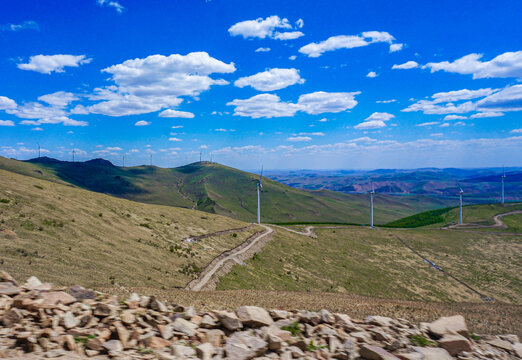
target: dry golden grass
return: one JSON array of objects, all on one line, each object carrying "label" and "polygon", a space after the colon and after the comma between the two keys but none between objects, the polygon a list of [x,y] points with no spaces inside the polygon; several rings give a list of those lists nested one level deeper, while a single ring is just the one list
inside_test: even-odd
[{"label": "dry golden grass", "polygon": [[398,240],[399,236],[429,259],[481,292],[503,302],[522,304],[522,264],[519,257],[522,252],[522,237],[441,230],[414,229],[406,230],[381,229],[375,230],[358,227],[340,229],[316,228],[316,239],[278,229],[274,241],[270,242],[256,257],[247,261],[247,266],[235,265],[230,273],[219,281],[218,290],[260,289],[273,290],[342,292],[373,297],[409,300],[473,302],[481,302],[480,297],[462,285],[426,264]]},{"label": "dry golden grass", "polygon": [[204,239],[193,246],[181,240],[187,237],[228,229],[245,227],[249,224],[225,217],[187,209],[138,203],[105,195],[0,170],[0,199],[7,199],[0,203],[0,229],[16,230],[17,238],[9,239],[0,235],[0,268],[21,279],[36,275],[42,280],[62,285],[79,284],[86,286],[120,285],[133,286],[182,287],[195,275],[188,272],[180,273],[179,269],[194,270],[193,264],[201,268],[222,252],[238,245],[254,232],[261,230],[254,227],[245,231]]},{"label": "dry golden grass", "polygon": [[520,322],[522,315],[522,306],[498,303],[450,303],[413,301],[373,298],[339,293],[274,291],[258,290],[236,290],[195,292],[183,290],[162,290],[150,288],[100,288],[100,290],[126,297],[132,292],[148,295],[155,295],[176,304],[191,305],[198,309],[225,309],[232,310],[244,305],[254,305],[266,308],[297,309],[306,309],[312,311],[326,309],[332,312],[339,312],[348,314],[353,318],[362,319],[370,315],[378,315],[396,318],[401,317],[417,323],[426,321],[430,322],[442,316],[461,314],[466,318],[470,330],[478,334],[497,334],[514,333],[522,337]]}]

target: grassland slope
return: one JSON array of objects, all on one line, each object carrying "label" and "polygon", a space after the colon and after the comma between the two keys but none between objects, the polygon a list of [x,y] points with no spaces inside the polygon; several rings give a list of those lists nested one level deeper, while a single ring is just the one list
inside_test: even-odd
[{"label": "grassland slope", "polygon": [[226,217],[193,210],[135,202],[48,181],[0,170],[0,231],[0,268],[22,279],[37,272],[42,280],[64,285],[79,283],[94,287],[103,286],[123,286],[182,287],[195,276],[197,272],[222,252],[238,245],[255,232],[262,230],[255,227],[233,233],[223,234],[203,239],[193,245],[182,240],[190,236],[205,234],[227,229],[247,227],[249,224]]},{"label": "grassland slope", "polygon": [[[39,158],[24,162],[4,158],[0,158],[0,168],[30,176],[55,181],[68,183],[78,187],[141,202],[190,208],[227,216],[244,221],[253,221],[256,216],[256,187],[257,175],[215,163],[207,162],[199,162],[180,167],[169,169],[152,166],[118,167],[102,159],[96,159],[84,162],[69,162],[46,158]],[[264,222],[346,222],[359,224],[368,222],[369,215],[368,196],[363,194],[343,194],[325,190],[307,191],[297,189],[266,178],[263,184],[264,190],[262,194],[262,218]],[[447,202],[424,196],[405,196],[397,197],[378,194],[376,198],[375,223],[384,223],[423,211],[447,206]]]}]

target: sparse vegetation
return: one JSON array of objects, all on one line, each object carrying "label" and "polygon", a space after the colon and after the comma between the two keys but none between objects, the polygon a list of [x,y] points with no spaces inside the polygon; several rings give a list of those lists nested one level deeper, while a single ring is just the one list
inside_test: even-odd
[{"label": "sparse vegetation", "polygon": [[418,335],[414,334],[410,336],[410,339],[413,344],[417,346],[423,347],[432,346],[437,346],[437,343],[421,335]]},{"label": "sparse vegetation", "polygon": [[284,330],[288,331],[294,336],[298,336],[300,335],[302,331],[299,325],[299,323],[295,322],[294,323],[282,327],[281,329]]}]

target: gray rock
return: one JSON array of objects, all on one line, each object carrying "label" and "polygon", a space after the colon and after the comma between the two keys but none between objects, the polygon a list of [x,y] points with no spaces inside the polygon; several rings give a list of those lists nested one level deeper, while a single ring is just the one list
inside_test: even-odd
[{"label": "gray rock", "polygon": [[228,359],[241,360],[253,359],[254,357],[258,357],[264,355],[268,347],[268,343],[264,340],[258,337],[249,335],[245,332],[237,332],[230,336],[227,340],[225,347],[225,351]]},{"label": "gray rock", "polygon": [[243,327],[242,323],[239,319],[235,313],[225,311],[221,311],[216,313],[221,324],[227,329],[233,331],[240,329]]},{"label": "gray rock", "polygon": [[197,326],[197,325],[180,317],[173,322],[172,326],[175,331],[181,332],[188,336],[194,336],[196,332]]},{"label": "gray rock", "polygon": [[211,329],[216,327],[217,325],[216,319],[208,314],[205,314],[202,318],[200,325],[203,328]]},{"label": "gray rock", "polygon": [[453,357],[445,350],[441,348],[419,347],[413,347],[413,350],[423,355],[423,360],[453,360]]},{"label": "gray rock", "polygon": [[335,316],[328,311],[324,309],[320,311],[321,322],[329,324],[331,324],[335,323]]},{"label": "gray rock", "polygon": [[196,348],[196,352],[198,357],[203,360],[210,360],[215,353],[215,350],[213,345],[207,342],[199,345]]},{"label": "gray rock", "polygon": [[108,340],[110,341],[106,341],[103,345],[103,348],[112,356],[118,355],[123,350],[123,346],[119,340]]},{"label": "gray rock", "polygon": [[72,313],[72,312],[69,311],[65,313],[62,318],[63,324],[66,329],[69,329],[77,327],[80,323],[80,319],[76,318]]},{"label": "gray rock", "polygon": [[360,350],[360,354],[364,359],[371,360],[400,360],[399,358],[385,350],[379,347],[370,345],[363,345]]},{"label": "gray rock", "polygon": [[61,357],[66,355],[66,353],[64,350],[60,349],[55,349],[45,352],[44,356],[47,358],[54,358]]},{"label": "gray rock", "polygon": [[148,306],[153,310],[160,312],[167,312],[168,310],[166,306],[160,301],[155,298],[157,297],[151,296],[150,299]]},{"label": "gray rock", "polygon": [[[446,350],[450,355],[455,356],[464,351],[471,351],[471,342],[466,338],[460,335],[456,334],[446,334],[438,341],[440,346]],[[511,346],[511,344],[506,342],[507,344]]]},{"label": "gray rock", "polygon": [[196,350],[191,347],[180,345],[174,345],[172,348],[172,354],[180,358],[188,358],[196,356]]},{"label": "gray rock", "polygon": [[236,312],[240,321],[244,324],[255,327],[266,326],[273,324],[273,320],[265,309],[259,307],[253,306],[241,306]]},{"label": "gray rock", "polygon": [[443,317],[429,324],[428,328],[430,333],[434,335],[439,338],[444,336],[446,334],[454,334],[456,333],[461,335],[467,337],[469,336],[468,329],[464,318],[461,314],[449,317]]}]

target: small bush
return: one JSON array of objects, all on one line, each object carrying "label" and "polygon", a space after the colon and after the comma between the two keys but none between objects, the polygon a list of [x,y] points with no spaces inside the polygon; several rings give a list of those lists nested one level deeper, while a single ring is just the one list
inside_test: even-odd
[{"label": "small bush", "polygon": [[423,347],[430,346],[437,346],[437,343],[424,337],[420,335],[415,335],[415,334],[410,336],[410,339],[413,344],[417,346]]},{"label": "small bush", "polygon": [[103,217],[103,213],[99,213],[98,215],[99,217]]},{"label": "small bush", "polygon": [[237,233],[233,233],[232,236],[232,237],[236,238],[237,237]]},{"label": "small bush", "polygon": [[296,322],[293,323],[289,325],[285,326],[284,326],[280,329],[288,331],[294,336],[297,336],[301,334],[301,328],[300,328],[298,323]]},{"label": "small bush", "polygon": [[140,226],[150,229],[151,229],[151,225],[147,223],[143,223],[141,224],[140,225]]},{"label": "small bush", "polygon": [[10,202],[10,200],[8,199],[2,198],[1,200],[0,198],[0,203],[6,203],[6,204]]},{"label": "small bush", "polygon": [[312,351],[310,352],[317,350],[326,348],[326,346],[324,345],[315,345],[313,341],[311,341],[309,345],[307,347],[307,351]]},{"label": "small bush", "polygon": [[38,189],[43,190],[43,187],[39,185],[34,185],[34,187]]},{"label": "small bush", "polygon": [[472,339],[476,341],[481,340],[481,337],[477,335],[472,333],[470,336]]}]

